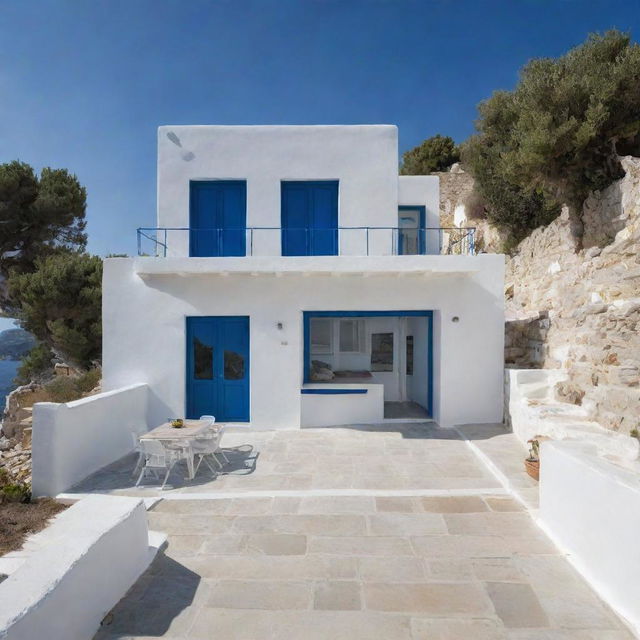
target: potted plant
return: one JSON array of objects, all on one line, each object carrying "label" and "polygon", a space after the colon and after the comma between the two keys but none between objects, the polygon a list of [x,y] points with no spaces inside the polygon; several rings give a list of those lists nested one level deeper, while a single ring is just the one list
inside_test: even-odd
[{"label": "potted plant", "polygon": [[537,436],[532,439],[528,440],[529,450],[529,456],[525,460],[525,469],[528,475],[537,481],[539,480],[540,458],[539,460],[540,443],[539,436]]}]

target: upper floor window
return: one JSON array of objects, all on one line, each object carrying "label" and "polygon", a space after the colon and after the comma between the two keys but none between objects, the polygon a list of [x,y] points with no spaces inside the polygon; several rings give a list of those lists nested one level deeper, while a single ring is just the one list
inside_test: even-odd
[{"label": "upper floor window", "polygon": [[246,181],[208,180],[207,181],[190,181],[190,256],[206,257],[227,256],[246,256]]},{"label": "upper floor window", "polygon": [[282,238],[282,256],[338,255],[338,181],[282,181],[281,186],[281,216]]},{"label": "upper floor window", "polygon": [[400,206],[398,210],[398,255],[421,255],[425,253],[426,244],[425,215],[425,206]]}]

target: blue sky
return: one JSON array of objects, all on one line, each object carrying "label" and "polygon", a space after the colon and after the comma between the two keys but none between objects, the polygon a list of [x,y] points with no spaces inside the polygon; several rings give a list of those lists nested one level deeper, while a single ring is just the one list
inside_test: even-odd
[{"label": "blue sky", "polygon": [[640,38],[640,5],[638,0],[243,0],[216,1],[184,0],[0,0],[0,163],[18,158],[35,166],[65,167],[76,173],[88,190],[89,250],[102,255],[110,252],[135,253],[135,227],[155,225],[156,127],[162,124],[258,124],[393,123],[399,125],[401,152],[436,133],[449,134],[460,142],[472,133],[476,104],[496,89],[513,87],[520,67],[531,57],[558,55],[584,40],[588,33],[616,27]]}]

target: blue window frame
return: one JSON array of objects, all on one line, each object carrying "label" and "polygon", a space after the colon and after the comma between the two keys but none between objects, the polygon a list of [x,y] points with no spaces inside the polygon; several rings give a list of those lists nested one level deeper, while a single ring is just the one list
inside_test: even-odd
[{"label": "blue window frame", "polygon": [[[303,383],[311,383],[309,376],[311,361],[311,348],[310,341],[311,335],[310,324],[312,318],[334,318],[357,317],[423,317],[428,320],[427,345],[428,352],[427,360],[428,387],[427,392],[428,406],[426,407],[428,416],[433,418],[433,310],[395,310],[391,311],[303,311],[303,338],[304,342],[303,371]],[[328,390],[327,394],[332,393]]]},{"label": "blue window frame", "polygon": [[398,209],[398,255],[424,255],[426,252],[426,207],[422,205],[400,205]]}]

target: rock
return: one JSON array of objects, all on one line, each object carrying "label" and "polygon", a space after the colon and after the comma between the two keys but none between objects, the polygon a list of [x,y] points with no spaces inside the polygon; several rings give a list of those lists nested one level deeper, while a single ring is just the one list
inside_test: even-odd
[{"label": "rock", "polygon": [[0,451],[5,451],[9,450],[12,446],[11,442],[7,437],[3,436],[4,437],[0,437]]},{"label": "rock", "polygon": [[627,174],[611,186],[588,197],[579,213],[564,206],[560,215],[548,225],[534,230],[506,260],[505,287],[505,363],[512,368],[567,368],[567,385],[554,390],[555,402],[580,403],[589,418],[607,428],[625,433],[640,424],[640,158],[625,157],[620,160]]},{"label": "rock", "polygon": [[586,392],[579,388],[574,384],[562,381],[557,383],[555,386],[555,397],[562,402],[566,402],[575,405],[581,405]]}]

